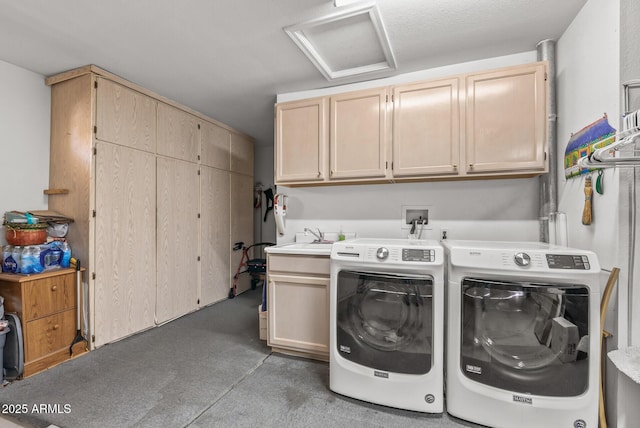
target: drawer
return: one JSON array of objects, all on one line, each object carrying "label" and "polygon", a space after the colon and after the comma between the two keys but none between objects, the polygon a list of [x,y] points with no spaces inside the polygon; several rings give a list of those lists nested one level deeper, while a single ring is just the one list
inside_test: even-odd
[{"label": "drawer", "polygon": [[27,323],[26,335],[25,360],[32,361],[70,346],[75,336],[76,330],[76,311],[72,309],[67,311],[36,320]]},{"label": "drawer", "polygon": [[25,313],[24,317],[26,321],[37,319],[54,313],[73,308],[76,306],[75,288],[75,274],[68,274],[54,277],[39,279],[24,284],[25,293],[24,297]]},{"label": "drawer", "polygon": [[327,256],[290,255],[273,254],[269,254],[267,260],[267,267],[269,272],[287,272],[294,273],[320,275],[328,277],[330,274],[330,258]]}]

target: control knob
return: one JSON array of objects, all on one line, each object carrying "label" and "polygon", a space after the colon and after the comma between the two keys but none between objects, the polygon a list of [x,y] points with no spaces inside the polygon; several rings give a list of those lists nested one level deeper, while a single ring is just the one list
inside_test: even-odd
[{"label": "control knob", "polygon": [[514,259],[516,265],[520,266],[525,267],[530,265],[531,259],[529,255],[525,253],[521,252],[515,254]]},{"label": "control knob", "polygon": [[381,247],[377,249],[376,256],[379,260],[383,260],[387,259],[389,255],[389,251],[388,249],[384,247]]}]

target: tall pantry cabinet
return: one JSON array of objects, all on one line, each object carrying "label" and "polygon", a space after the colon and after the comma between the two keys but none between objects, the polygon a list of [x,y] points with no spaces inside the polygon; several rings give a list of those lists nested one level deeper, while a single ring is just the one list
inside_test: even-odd
[{"label": "tall pantry cabinet", "polygon": [[47,78],[46,83],[51,86],[52,113],[51,136],[50,188],[67,189],[67,194],[49,195],[49,208],[75,218],[68,236],[75,257],[79,258],[86,269],[85,280],[89,285],[89,328],[93,347],[97,347],[170,320],[227,297],[239,255],[231,251],[234,242],[243,241],[249,245],[252,241],[253,142],[250,138],[216,121],[94,66],[88,66]]}]

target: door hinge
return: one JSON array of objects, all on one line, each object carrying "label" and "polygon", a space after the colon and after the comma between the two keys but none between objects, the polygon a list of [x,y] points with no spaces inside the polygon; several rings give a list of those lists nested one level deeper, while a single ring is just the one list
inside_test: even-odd
[{"label": "door hinge", "polygon": [[197,157],[198,162],[199,161],[201,160],[201,156],[199,154]]},{"label": "door hinge", "polygon": [[388,102],[389,100],[389,98],[387,94],[386,97],[385,102]]},{"label": "door hinge", "polygon": [[549,73],[545,72],[544,79],[546,82],[548,79],[548,74]]},{"label": "door hinge", "polygon": [[392,95],[391,98],[391,102],[394,103],[394,95]]},{"label": "door hinge", "polygon": [[388,169],[388,161],[386,161],[385,164],[385,169]]},{"label": "door hinge", "polygon": [[96,274],[94,271],[92,274],[92,279],[95,280],[96,278]]},{"label": "door hinge", "polygon": [[199,212],[197,215],[198,220],[200,217],[201,219],[201,215]]},{"label": "door hinge", "polygon": [[197,299],[197,303],[199,306],[200,302],[200,299]]},{"label": "door hinge", "polygon": [[544,155],[544,160],[547,160],[547,153],[545,150]]},{"label": "door hinge", "polygon": [[197,175],[201,175],[201,171],[199,169],[197,172]]},{"label": "door hinge", "polygon": [[95,343],[95,335],[92,335],[91,338],[92,343]]},{"label": "door hinge", "polygon": [[201,129],[201,126],[198,122],[197,127],[197,129]]},{"label": "door hinge", "polygon": [[93,149],[93,155],[97,155],[97,149],[95,146]]},{"label": "door hinge", "polygon": [[198,263],[200,260],[201,262],[201,258],[199,255],[197,258]]},{"label": "door hinge", "polygon": [[97,134],[97,126],[94,126],[93,129],[94,134]]},{"label": "door hinge", "polygon": [[98,81],[96,81],[98,80],[94,81],[94,88],[98,88]]},{"label": "door hinge", "polygon": [[92,217],[95,218],[96,216],[96,210],[93,210],[92,213]]}]

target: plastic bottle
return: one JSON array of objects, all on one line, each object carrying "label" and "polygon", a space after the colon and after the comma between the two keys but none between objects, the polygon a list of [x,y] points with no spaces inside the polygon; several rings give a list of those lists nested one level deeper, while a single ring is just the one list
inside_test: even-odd
[{"label": "plastic bottle", "polygon": [[24,274],[29,274],[33,273],[34,257],[34,252],[31,246],[25,246],[22,252],[20,272]]},{"label": "plastic bottle", "polygon": [[70,266],[71,252],[71,248],[68,243],[65,241],[60,245],[60,249],[64,252],[63,253],[60,265],[64,268],[69,268]]},{"label": "plastic bottle", "polygon": [[13,245],[8,244],[3,247],[2,258],[2,272],[11,272],[14,264],[13,258],[11,257],[13,250]]},{"label": "plastic bottle", "polygon": [[41,259],[42,248],[40,245],[36,245],[32,247],[33,253],[33,273],[40,273],[44,271],[44,267],[42,262]]},{"label": "plastic bottle", "polygon": [[11,256],[12,262],[12,266],[10,272],[15,273],[21,273],[22,259],[21,261],[22,257],[23,247],[19,246],[14,246]]},{"label": "plastic bottle", "polygon": [[342,226],[341,228],[338,235],[338,241],[344,241],[345,239],[345,234],[343,233]]}]

